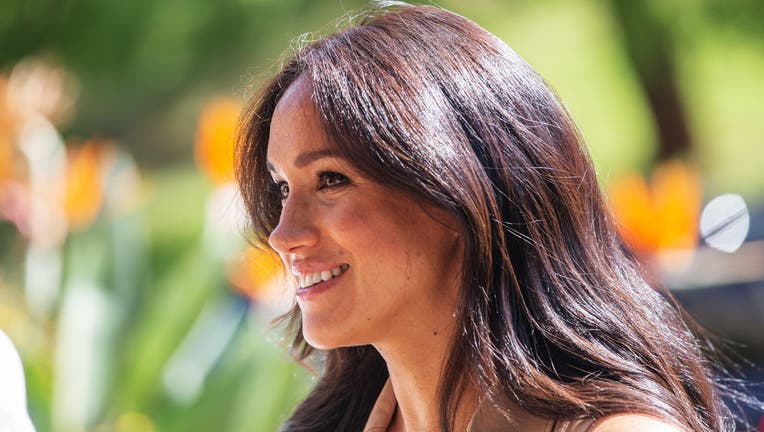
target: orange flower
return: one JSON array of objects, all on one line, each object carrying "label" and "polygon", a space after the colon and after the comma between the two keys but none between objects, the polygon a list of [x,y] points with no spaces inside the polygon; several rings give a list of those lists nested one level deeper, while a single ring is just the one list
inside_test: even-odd
[{"label": "orange flower", "polygon": [[698,243],[698,221],[701,204],[701,187],[699,174],[687,164],[672,162],[657,167],[653,173],[651,185],[640,175],[630,175],[612,183],[608,189],[609,203],[618,223],[619,232],[627,243],[642,256],[653,256],[664,251],[687,249],[693,249]]},{"label": "orange flower", "polygon": [[[11,144],[10,139],[1,132],[0,133],[0,185],[16,177],[15,173],[16,169],[15,162],[16,158],[14,154],[15,150]],[[0,121],[0,127],[2,127],[2,123]]]},{"label": "orange flower", "polygon": [[14,147],[16,119],[6,103],[7,99],[7,80],[4,76],[0,75],[0,184],[16,178],[16,165],[17,158],[15,154],[17,150]]},{"label": "orange flower", "polygon": [[195,158],[198,165],[210,178],[214,183],[218,184],[233,181],[233,173],[235,136],[239,113],[242,105],[237,101],[232,99],[216,99],[208,104],[201,113],[196,133],[195,148]]},{"label": "orange flower", "polygon": [[263,250],[250,246],[246,250],[240,260],[229,265],[227,272],[227,277],[232,286],[239,292],[254,300],[265,303],[273,303],[277,296],[277,288],[282,284],[278,283],[284,271],[280,258],[272,250]]},{"label": "orange flower", "polygon": [[89,141],[77,150],[72,150],[68,153],[66,175],[66,187],[64,199],[64,208],[70,228],[74,230],[83,228],[92,223],[98,215],[102,205],[103,199],[102,162],[106,146],[105,142]]}]

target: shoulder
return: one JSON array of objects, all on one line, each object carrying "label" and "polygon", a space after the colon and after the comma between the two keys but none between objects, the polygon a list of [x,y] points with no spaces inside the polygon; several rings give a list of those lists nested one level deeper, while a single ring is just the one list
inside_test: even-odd
[{"label": "shoulder", "polygon": [[643,414],[629,413],[624,413],[607,416],[599,419],[588,429],[588,432],[639,432],[643,431],[660,432],[683,432],[679,427],[659,418]]}]

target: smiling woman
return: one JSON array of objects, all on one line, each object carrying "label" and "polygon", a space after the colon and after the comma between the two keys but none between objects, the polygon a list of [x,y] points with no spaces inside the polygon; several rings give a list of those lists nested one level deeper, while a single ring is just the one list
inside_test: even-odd
[{"label": "smiling woman", "polygon": [[292,275],[296,304],[290,316],[297,328],[294,350],[298,361],[318,354],[322,365],[317,385],[281,428],[285,431],[616,431],[667,430],[723,431],[733,428],[709,355],[711,345],[691,330],[695,327],[666,290],[650,288],[618,237],[604,207],[593,168],[577,129],[560,102],[539,76],[503,42],[465,18],[437,8],[404,5],[371,14],[358,25],[302,47],[244,112],[238,144],[237,177],[259,242],[277,251]]},{"label": "smiling woman", "polygon": [[306,77],[293,84],[283,95],[272,116],[267,154],[268,165],[281,200],[282,209],[279,223],[270,234],[270,245],[279,253],[299,284],[296,294],[303,324],[303,336],[313,347],[326,349],[375,343],[381,347],[387,340],[408,341],[415,348],[423,342],[443,340],[426,337],[450,327],[458,298],[458,267],[462,262],[457,219],[434,207],[428,210],[450,220],[449,226],[433,218],[424,207],[411,198],[368,179],[343,158],[323,131],[319,115],[311,101],[311,86]]}]

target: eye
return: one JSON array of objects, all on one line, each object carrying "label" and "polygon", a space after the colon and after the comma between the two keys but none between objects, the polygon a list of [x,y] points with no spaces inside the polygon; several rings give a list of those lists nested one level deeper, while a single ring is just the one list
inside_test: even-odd
[{"label": "eye", "polygon": [[278,181],[280,182],[275,182],[271,183],[269,189],[272,194],[278,196],[279,199],[283,201],[288,197],[289,193],[289,186],[287,182],[283,181]]},{"label": "eye", "polygon": [[323,189],[332,188],[344,185],[349,183],[349,179],[345,176],[335,172],[327,171],[319,173],[319,189]]}]

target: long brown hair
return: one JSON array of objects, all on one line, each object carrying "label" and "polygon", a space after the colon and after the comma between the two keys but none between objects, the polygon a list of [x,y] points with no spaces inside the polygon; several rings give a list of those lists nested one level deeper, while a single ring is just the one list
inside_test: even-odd
[{"label": "long brown hair", "polygon": [[[266,161],[270,121],[281,95],[299,78],[308,79],[324,129],[346,159],[371,179],[451,212],[462,224],[465,258],[459,313],[439,392],[440,428],[451,431],[460,396],[467,385],[475,385],[486,395],[508,397],[535,416],[563,419],[594,417],[623,411],[651,414],[696,431],[725,431],[733,426],[708,356],[711,349],[667,291],[650,287],[616,234],[602,198],[593,167],[578,130],[554,92],[534,70],[502,41],[468,19],[433,6],[402,6],[370,14],[357,25],[299,48],[243,113],[237,153],[237,178],[258,239],[264,247],[280,216],[280,200],[271,190]],[[371,345],[330,350],[321,354],[321,373],[315,388],[281,428],[285,431],[360,431],[387,376],[384,360]],[[292,351],[301,362],[314,352],[301,336],[299,309],[289,315],[296,333]]]}]

